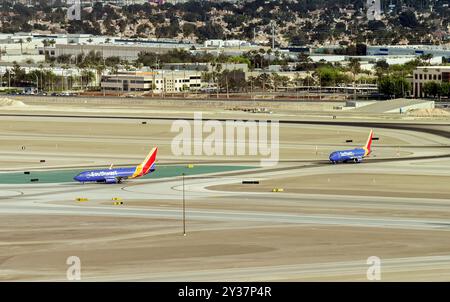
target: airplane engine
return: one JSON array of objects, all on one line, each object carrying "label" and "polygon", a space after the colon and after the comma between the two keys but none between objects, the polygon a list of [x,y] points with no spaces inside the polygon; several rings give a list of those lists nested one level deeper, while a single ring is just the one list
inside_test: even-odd
[{"label": "airplane engine", "polygon": [[113,184],[118,183],[118,180],[115,178],[105,178],[105,183],[108,184]]}]

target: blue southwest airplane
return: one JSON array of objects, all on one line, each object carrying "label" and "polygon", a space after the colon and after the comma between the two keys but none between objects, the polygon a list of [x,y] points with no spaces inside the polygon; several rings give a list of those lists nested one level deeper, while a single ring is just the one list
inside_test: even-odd
[{"label": "blue southwest airplane", "polygon": [[373,136],[373,130],[371,130],[367,141],[364,147],[351,149],[350,150],[336,151],[331,153],[329,157],[329,160],[334,164],[341,162],[353,162],[357,163],[361,162],[363,158],[368,156],[371,152],[371,147]]},{"label": "blue southwest airplane", "polygon": [[141,177],[155,170],[155,165],[157,150],[157,146],[150,151],[150,152],[144,161],[136,167],[118,168],[113,169],[112,166],[108,169],[96,170],[91,170],[82,172],[75,176],[74,180],[85,183],[86,182],[106,183],[108,184],[119,183],[126,179],[131,178],[136,178]]}]

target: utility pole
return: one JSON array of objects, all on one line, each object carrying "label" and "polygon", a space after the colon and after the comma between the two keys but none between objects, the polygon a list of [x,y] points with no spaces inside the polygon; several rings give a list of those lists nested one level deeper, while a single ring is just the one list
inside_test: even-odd
[{"label": "utility pole", "polygon": [[272,20],[271,24],[272,34],[272,50],[274,50],[275,46],[275,24]]},{"label": "utility pole", "polygon": [[226,75],[226,87],[227,95],[227,99],[229,99],[229,92],[228,79],[228,75]]}]

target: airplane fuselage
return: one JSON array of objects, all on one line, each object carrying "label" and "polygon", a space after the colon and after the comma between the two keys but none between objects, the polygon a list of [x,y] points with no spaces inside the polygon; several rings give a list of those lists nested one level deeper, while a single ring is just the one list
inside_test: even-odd
[{"label": "airplane fuselage", "polygon": [[364,157],[368,154],[367,150],[363,148],[356,148],[352,149],[346,150],[332,152],[329,157],[329,159],[332,163],[347,162],[361,162]]},{"label": "airplane fuselage", "polygon": [[109,169],[103,169],[83,171],[74,177],[74,180],[84,183],[86,182],[107,183],[107,184],[120,183],[122,180],[130,178],[136,178],[144,176],[149,173],[155,171],[156,159],[157,152],[158,148],[156,147],[152,149],[143,162],[135,167],[119,168],[113,168],[112,164]]},{"label": "airplane fuselage", "polygon": [[[81,182],[116,183],[120,182],[123,180],[130,178],[136,178],[136,167],[127,167],[125,168],[104,169],[98,170],[93,170],[85,171],[81,173],[74,177],[74,180]],[[155,166],[153,165],[149,172],[153,172],[155,170]]]}]

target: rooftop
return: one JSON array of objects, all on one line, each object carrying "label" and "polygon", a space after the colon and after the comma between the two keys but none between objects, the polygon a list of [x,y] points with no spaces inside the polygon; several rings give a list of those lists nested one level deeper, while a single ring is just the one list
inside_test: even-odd
[{"label": "rooftop", "polygon": [[450,66],[418,66],[417,69],[434,69],[447,70],[445,71],[449,70],[450,72]]}]

